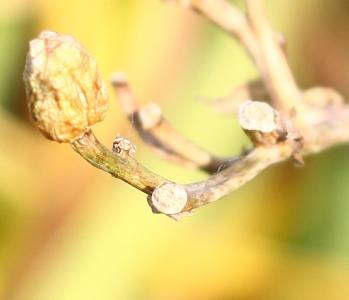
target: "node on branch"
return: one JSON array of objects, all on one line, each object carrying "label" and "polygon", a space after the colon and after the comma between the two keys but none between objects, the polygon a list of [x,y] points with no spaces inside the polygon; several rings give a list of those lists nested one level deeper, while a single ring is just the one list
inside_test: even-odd
[{"label": "node on branch", "polygon": [[167,182],[157,187],[149,198],[149,203],[152,208],[156,212],[165,214],[170,215],[178,214],[183,210],[187,203],[188,197],[187,193],[184,187],[178,184],[172,183]]},{"label": "node on branch", "polygon": [[253,143],[256,147],[261,146],[266,146],[275,144],[281,140],[284,140],[286,133],[282,126],[280,117],[277,111],[272,108],[269,104],[262,102],[247,100],[249,101],[244,102],[240,107],[238,116],[240,125],[248,135]]}]

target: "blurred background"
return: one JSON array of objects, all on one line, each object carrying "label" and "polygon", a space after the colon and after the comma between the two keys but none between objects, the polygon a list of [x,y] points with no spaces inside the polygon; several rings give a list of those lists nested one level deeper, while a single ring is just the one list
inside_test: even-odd
[{"label": "blurred background", "polygon": [[[249,144],[233,116],[218,116],[206,101],[227,94],[236,86],[257,76],[255,69],[238,44],[208,22],[190,11],[154,0],[0,0],[0,298],[22,300],[113,300],[301,300],[305,299],[332,300],[349,299],[349,146],[342,146],[306,159],[306,168],[296,169],[288,162],[271,168],[236,192],[222,200],[200,209],[192,217],[176,222],[164,216],[152,214],[142,193],[87,164],[65,144],[58,144],[44,139],[29,121],[22,80],[22,73],[29,40],[45,29],[73,35],[94,55],[106,79],[115,71],[126,72],[141,103],[153,101],[161,105],[165,114],[179,131],[217,155],[232,156]],[[337,88],[349,98],[349,2],[341,0],[265,0],[268,14],[275,28],[287,36],[290,62],[299,83],[304,88],[320,84]],[[205,178],[205,174],[192,170],[186,170],[158,158],[137,138],[120,109],[114,94],[110,89],[110,110],[105,121],[93,127],[98,137],[109,147],[118,132],[129,138],[138,146],[137,159],[154,171],[170,179],[185,183]]]}]

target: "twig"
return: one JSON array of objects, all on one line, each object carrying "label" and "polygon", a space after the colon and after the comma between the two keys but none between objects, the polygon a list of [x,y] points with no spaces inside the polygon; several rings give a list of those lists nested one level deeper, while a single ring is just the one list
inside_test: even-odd
[{"label": "twig", "polygon": [[[301,149],[302,145],[301,141],[292,134],[292,129],[285,126],[286,123],[278,113],[267,104],[259,102],[246,101],[240,109],[239,118],[242,128],[247,132],[256,147],[249,152],[236,158],[230,166],[205,180],[200,182],[184,185],[173,184],[169,185],[163,185],[157,188],[150,199],[151,206],[156,207],[158,212],[166,213],[171,210],[171,215],[178,219],[182,217],[184,212],[189,212],[197,208],[217,200],[240,187],[252,179],[268,167],[274,164],[285,160],[291,157]],[[183,195],[183,188],[186,192],[186,196]],[[187,200],[184,206],[184,199]],[[167,203],[166,207],[163,203]]]},{"label": "twig", "polygon": [[[236,189],[253,178],[263,170],[271,165],[289,158],[299,147],[298,141],[291,139],[281,143],[279,137],[286,135],[281,128],[282,124],[276,116],[276,112],[267,104],[255,102],[247,102],[241,109],[240,122],[245,130],[257,138],[251,138],[255,143],[256,148],[247,154],[238,158],[227,168],[201,182],[185,185],[174,184],[144,168],[129,154],[130,147],[117,149],[114,153],[105,148],[95,137],[90,129],[83,136],[72,143],[73,149],[94,166],[103,170],[150,195],[149,202],[155,211],[166,214],[178,219],[182,213],[187,212],[216,200]],[[256,122],[256,115],[261,116]],[[122,142],[119,137],[118,146]],[[271,136],[276,137],[271,140]]]},{"label": "twig", "polygon": [[[270,103],[270,97],[263,82],[260,80],[254,80],[241,85],[237,87],[228,95],[211,101],[210,105],[219,113],[224,114],[237,114],[241,104],[247,100],[253,99]],[[302,92],[303,105],[307,105],[314,109],[326,109],[332,106],[338,109],[345,103],[343,96],[332,88],[328,87],[312,87]]]},{"label": "twig", "polygon": [[275,34],[272,29],[267,19],[260,0],[245,0],[246,6],[248,21],[253,31],[258,45],[259,45],[261,58],[260,60],[259,69],[265,84],[273,100],[275,107],[279,110],[288,113],[294,108],[298,109],[300,114],[304,112],[304,105],[302,102],[301,93],[297,85],[287,62],[284,52],[275,38]]},{"label": "twig", "polygon": [[[195,209],[218,199],[238,188],[272,165],[293,157],[300,162],[302,155],[314,153],[341,142],[347,142],[349,138],[347,117],[349,109],[341,104],[331,105],[325,110],[321,107],[316,107],[309,101],[302,101],[307,98],[311,100],[315,98],[314,93],[303,93],[298,87],[289,68],[285,54],[275,34],[272,30],[266,18],[259,0],[246,0],[247,18],[237,8],[223,0],[193,0],[184,2],[211,20],[239,40],[245,48],[261,73],[263,83],[272,102],[278,111],[264,103],[253,101],[247,101],[239,108],[239,116],[240,124],[251,139],[254,145],[254,149],[234,159],[229,166],[203,181],[185,185],[173,183],[166,181],[159,184],[147,199],[154,212],[166,214],[174,218],[178,219]],[[185,160],[199,166],[206,166],[211,161],[213,156],[195,146],[180,135],[165,121],[160,110],[157,106],[151,105],[140,109],[131,92],[127,82],[124,78],[117,77],[113,82],[125,111],[135,128],[145,141],[166,155]],[[122,179],[125,174],[120,174]]]},{"label": "twig", "polygon": [[215,1],[207,0],[190,0],[190,7],[212,21],[239,41],[243,46],[257,67],[275,107],[280,111],[284,113],[289,113],[295,107],[301,114],[304,109],[301,99],[301,94],[296,84],[287,62],[284,49],[285,40],[280,41],[280,35],[273,32],[265,16],[260,0],[246,0],[247,17],[232,4],[225,0],[219,0]]},{"label": "twig", "polygon": [[131,90],[126,78],[123,74],[117,73],[112,76],[112,83],[124,111],[133,127],[145,143],[150,146],[153,150],[167,159],[188,167],[199,168],[209,173],[215,173],[226,160],[217,157],[205,150],[199,147],[187,139],[172,127],[168,121],[164,118],[160,107],[154,103],[150,103],[142,107],[139,106]]},{"label": "twig", "polygon": [[264,84],[261,80],[254,80],[241,85],[235,88],[229,95],[213,100],[210,104],[218,113],[225,114],[237,114],[239,109],[240,105],[246,101],[252,99],[260,101],[270,102],[270,98]]},{"label": "twig", "polygon": [[153,173],[140,164],[131,156],[122,149],[118,151],[112,152],[99,142],[90,129],[85,134],[75,141],[72,144],[73,149],[78,153],[86,160],[94,166],[106,172],[111,174],[111,175],[124,181],[138,189],[148,194],[152,193],[154,189],[166,181],[165,179],[160,176]]},{"label": "twig", "polygon": [[[121,137],[115,139],[112,153],[96,139],[89,127],[104,118],[107,108],[107,100],[106,89],[93,59],[83,47],[73,38],[46,31],[38,39],[31,42],[31,49],[28,56],[24,77],[29,98],[29,108],[34,121],[46,137],[61,142],[71,143],[75,151],[94,166],[107,172],[146,193],[148,201],[154,212],[165,214],[175,219],[188,215],[195,209],[221,198],[245,184],[271,165],[290,159],[302,164],[302,156],[316,153],[336,145],[349,142],[349,106],[345,105],[341,96],[331,89],[320,87],[310,89],[304,92],[299,89],[294,79],[278,37],[272,30],[264,14],[260,0],[245,0],[247,17],[231,4],[224,0],[181,0],[208,18],[235,37],[241,42],[260,71],[262,81],[273,107],[266,103],[248,100],[239,105],[239,121],[242,128],[252,141],[254,148],[237,157],[227,160],[220,159],[197,146],[183,137],[165,120],[159,107],[153,104],[143,107],[139,107],[125,78],[121,76],[114,77],[113,84],[118,93],[119,99],[126,114],[143,140],[166,157],[186,165],[198,167],[211,173],[217,172],[206,180],[189,184],[178,184],[165,179],[142,166],[132,156],[136,149],[131,142]],[[79,54],[72,60],[70,56],[71,50]],[[62,82],[70,83],[60,88],[56,87]],[[42,64],[44,60],[51,64]],[[81,76],[87,80],[80,81]]]}]

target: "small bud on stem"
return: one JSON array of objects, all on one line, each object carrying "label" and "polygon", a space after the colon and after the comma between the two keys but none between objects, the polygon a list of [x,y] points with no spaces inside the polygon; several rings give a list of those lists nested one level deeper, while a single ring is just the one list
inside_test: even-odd
[{"label": "small bud on stem", "polygon": [[178,184],[166,182],[161,185],[155,189],[149,200],[149,203],[155,211],[166,214],[171,215],[180,213],[187,204],[188,196],[186,191],[184,187]]},{"label": "small bud on stem", "polygon": [[115,153],[117,153],[123,156],[125,155],[134,156],[136,152],[136,148],[135,145],[133,145],[131,141],[127,139],[120,136],[119,136],[114,139],[113,144],[112,151]]},{"label": "small bud on stem", "polygon": [[284,129],[279,115],[269,104],[257,101],[248,100],[243,103],[240,107],[239,112],[239,121],[241,126],[249,137],[255,146],[261,146],[272,145],[276,143],[285,139],[286,132]]}]

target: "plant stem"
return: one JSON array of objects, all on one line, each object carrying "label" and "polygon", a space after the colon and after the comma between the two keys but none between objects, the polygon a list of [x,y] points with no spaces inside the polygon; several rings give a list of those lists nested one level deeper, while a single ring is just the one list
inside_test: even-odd
[{"label": "plant stem", "polygon": [[92,165],[109,173],[113,176],[126,182],[136,188],[150,195],[156,187],[168,181],[160,176],[152,172],[139,163],[129,155],[123,152],[117,153],[112,152],[97,140],[97,139],[90,128],[85,134],[72,143],[73,149]]}]

